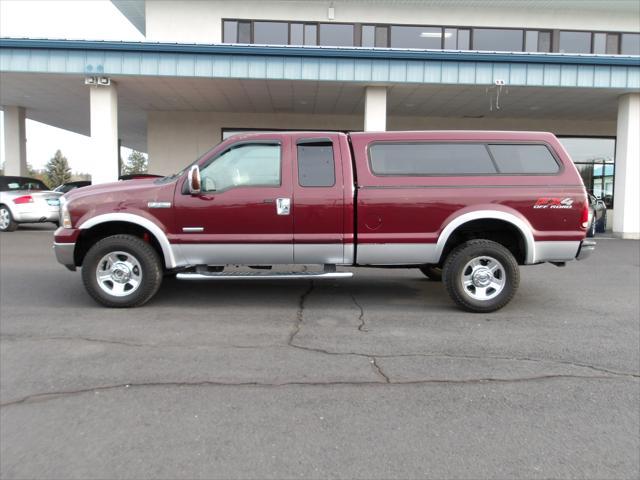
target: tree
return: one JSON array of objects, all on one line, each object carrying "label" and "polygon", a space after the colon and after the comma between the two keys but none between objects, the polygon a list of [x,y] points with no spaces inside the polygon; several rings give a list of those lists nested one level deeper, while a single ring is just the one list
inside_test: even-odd
[{"label": "tree", "polygon": [[147,173],[148,166],[148,162],[146,156],[142,153],[138,151],[133,150],[126,161],[124,162],[122,170],[122,175],[127,175]]},{"label": "tree", "polygon": [[57,150],[53,158],[51,158],[45,167],[45,172],[51,188],[54,188],[71,180],[71,171],[66,157],[63,156],[60,150]]}]

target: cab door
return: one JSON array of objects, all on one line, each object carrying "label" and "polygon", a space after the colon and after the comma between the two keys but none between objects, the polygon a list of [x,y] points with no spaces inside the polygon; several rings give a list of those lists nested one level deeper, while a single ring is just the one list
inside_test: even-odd
[{"label": "cab door", "polygon": [[339,134],[328,134],[320,138],[298,134],[292,138],[292,155],[295,159],[293,186],[294,216],[294,261],[298,264],[342,264],[345,260],[344,229],[344,195],[339,138]]},{"label": "cab door", "polygon": [[200,163],[201,193],[196,195],[189,194],[185,179],[176,189],[174,205],[175,210],[175,231],[172,240],[190,265],[217,265],[234,264],[267,265],[293,263],[293,234],[291,161],[288,155],[290,141],[286,136],[260,137],[259,139],[245,140],[230,144],[216,155]]}]

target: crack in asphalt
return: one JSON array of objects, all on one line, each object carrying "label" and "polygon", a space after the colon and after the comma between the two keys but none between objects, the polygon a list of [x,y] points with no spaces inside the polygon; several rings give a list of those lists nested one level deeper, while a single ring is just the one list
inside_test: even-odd
[{"label": "crack in asphalt", "polygon": [[[287,346],[306,351],[311,351],[331,355],[341,355],[324,350],[307,347],[294,343],[295,338],[299,333],[304,322],[305,303],[310,294],[312,293],[315,287],[313,280],[308,288],[299,298],[298,305],[298,309],[296,313],[296,320],[287,342]],[[355,353],[348,353],[350,355],[367,358],[373,367],[376,374],[382,378],[385,383],[390,383],[389,377],[382,369],[377,362],[375,356]],[[364,326],[364,311],[361,305],[356,300],[352,294],[351,297],[360,310],[360,325],[357,330],[362,331],[360,327]]]},{"label": "crack in asphalt", "polygon": [[134,347],[152,347],[157,345],[152,344],[136,343],[125,341],[83,336],[49,336],[27,335],[0,334],[0,340],[75,340],[80,340],[88,342],[99,343],[113,344]]},{"label": "crack in asphalt", "polygon": [[293,342],[296,336],[299,332],[304,319],[304,314],[305,304],[307,297],[311,294],[315,287],[313,280],[312,280],[308,288],[302,294],[299,298],[298,303],[298,309],[296,313],[296,320],[293,328],[289,335],[287,345],[293,346]]},{"label": "crack in asphalt", "polygon": [[390,378],[384,371],[378,363],[376,357],[371,357],[371,361],[372,365],[380,376],[384,378],[386,384],[387,383],[392,383]]},{"label": "crack in asphalt", "polygon": [[[232,348],[280,348],[289,347],[305,351],[337,356],[354,356],[368,359],[379,380],[375,381],[279,382],[275,383],[254,381],[244,382],[225,382],[208,380],[193,382],[149,382],[107,385],[83,389],[37,393],[0,404],[0,408],[61,398],[93,392],[96,393],[124,388],[161,387],[197,387],[201,386],[234,387],[338,386],[415,385],[441,384],[468,385],[490,383],[513,383],[560,379],[617,379],[625,377],[640,378],[640,374],[616,371],[583,363],[568,361],[538,359],[527,357],[515,357],[488,355],[466,355],[439,353],[381,354],[374,355],[360,352],[339,352],[297,344],[295,340],[303,325],[306,302],[316,285],[311,281],[309,287],[300,295],[294,323],[285,345],[231,345]],[[392,359],[405,357],[418,357],[487,360],[499,360],[554,364],[584,368],[607,374],[602,375],[552,374],[509,378],[487,377],[468,379],[440,379],[394,380],[385,372],[379,363],[379,359]],[[64,336],[44,337],[21,335],[0,334],[0,339],[80,340],[91,342],[113,344],[132,347],[146,347],[169,346],[162,344],[145,344],[83,336],[68,337]],[[364,308],[357,300],[354,295],[350,294],[352,301],[360,309],[358,331],[367,333]]]},{"label": "crack in asphalt", "polygon": [[359,309],[360,310],[358,330],[362,332],[368,332],[368,329],[366,327],[365,314],[363,306],[358,302],[354,294],[351,293],[350,295],[353,302]]},{"label": "crack in asphalt", "polygon": [[[385,354],[375,354],[360,352],[348,352],[334,351],[292,343],[285,345],[243,345],[229,344],[220,346],[241,349],[258,349],[291,347],[300,350],[336,356],[356,356],[366,358],[370,360],[375,357],[377,359],[388,359],[418,357],[481,360],[498,360],[539,363],[545,363],[578,367],[618,376],[625,376],[640,378],[640,373],[626,372],[575,361],[546,359],[527,357],[516,357],[492,355],[473,355],[451,354],[439,352],[427,353]],[[164,347],[208,347],[212,345],[196,345],[157,343],[138,343],[84,336],[48,336],[0,334],[0,340],[66,340],[71,341],[78,340],[96,343],[102,343],[134,347],[149,347],[153,348]],[[298,332],[301,325],[297,325],[293,338]]]},{"label": "crack in asphalt", "polygon": [[248,382],[223,382],[213,381],[175,382],[151,382],[116,384],[80,389],[38,393],[25,396],[18,399],[0,403],[0,408],[46,401],[94,392],[95,393],[120,389],[132,389],[148,387],[263,387],[271,387],[275,388],[297,386],[309,387],[320,386],[380,386],[389,384],[403,386],[438,384],[471,385],[494,383],[503,384],[532,382],[559,379],[608,380],[617,380],[621,377],[606,375],[592,375],[554,374],[525,377],[506,378],[490,377],[457,380],[449,379],[432,379],[393,381],[346,381],[306,382],[298,381],[273,383],[252,381]]}]

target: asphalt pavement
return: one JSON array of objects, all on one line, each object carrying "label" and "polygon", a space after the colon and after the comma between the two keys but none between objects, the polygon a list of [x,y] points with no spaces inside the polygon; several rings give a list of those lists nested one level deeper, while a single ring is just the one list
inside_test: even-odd
[{"label": "asphalt pavement", "polygon": [[194,478],[273,479],[304,478],[410,479],[415,478],[454,479],[514,478],[637,479],[640,475],[640,241],[601,239],[592,258],[560,268],[549,265],[523,267],[520,290],[507,308],[492,314],[467,314],[454,307],[441,284],[426,280],[418,270],[356,269],[354,279],[322,281],[165,282],[157,296],[143,308],[127,310],[106,309],[95,304],[84,291],[79,272],[70,272],[57,264],[51,251],[52,231],[40,226],[0,235],[0,475],[1,479]]}]

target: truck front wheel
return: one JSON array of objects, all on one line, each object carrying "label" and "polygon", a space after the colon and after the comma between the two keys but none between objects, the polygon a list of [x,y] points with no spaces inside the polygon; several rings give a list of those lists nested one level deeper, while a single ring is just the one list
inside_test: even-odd
[{"label": "truck front wheel", "polygon": [[82,267],[82,276],[85,287],[92,298],[103,305],[110,307],[134,307],[142,305],[153,297],[161,285],[163,274],[159,256],[152,246],[139,238],[131,235],[115,235],[103,239],[92,246],[85,256]]},{"label": "truck front wheel", "polygon": [[443,267],[443,279],[449,295],[456,304],[468,311],[480,313],[485,313],[495,311],[506,305],[514,296],[519,284],[519,271],[517,262],[511,252],[503,246],[493,241],[480,239],[469,241],[455,248],[448,256]]}]

